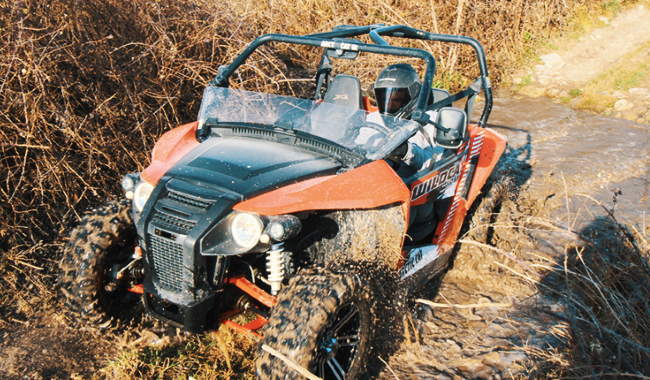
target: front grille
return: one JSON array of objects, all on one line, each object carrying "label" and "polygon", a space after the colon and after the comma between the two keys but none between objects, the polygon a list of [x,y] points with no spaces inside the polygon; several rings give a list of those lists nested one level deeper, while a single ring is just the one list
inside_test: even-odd
[{"label": "front grille", "polygon": [[154,271],[157,275],[159,284],[164,288],[168,290],[179,292],[183,291],[183,249],[182,245],[177,243],[154,235],[149,235],[149,246],[151,251]]},{"label": "front grille", "polygon": [[[216,205],[220,193],[214,190],[197,186],[178,179],[173,179],[167,183],[152,209],[146,228],[146,246],[150,260],[149,267],[151,275],[150,280],[159,290],[164,291],[158,296],[170,297],[178,301],[179,296],[186,301],[196,296],[194,288],[199,281],[206,281],[195,274],[197,263],[194,246],[188,252],[186,242],[190,234],[198,235],[203,232],[198,224],[209,210]],[[177,294],[172,297],[171,293]]]},{"label": "front grille", "polygon": [[172,215],[166,214],[156,210],[152,218],[152,222],[157,226],[171,230],[182,234],[186,234],[196,225],[196,221],[182,219]]},{"label": "front grille", "polygon": [[168,190],[168,195],[167,193],[168,198],[169,198],[184,204],[203,209],[206,209],[212,205],[215,202],[211,200],[206,200],[186,194],[171,190]]}]

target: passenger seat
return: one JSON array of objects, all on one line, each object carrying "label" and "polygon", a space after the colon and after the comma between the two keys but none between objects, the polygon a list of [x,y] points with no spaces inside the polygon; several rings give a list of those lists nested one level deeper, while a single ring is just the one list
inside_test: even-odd
[{"label": "passenger seat", "polygon": [[351,75],[341,74],[337,74],[330,83],[324,96],[324,102],[325,102],[356,109],[361,109],[363,106],[360,81],[357,77]]}]

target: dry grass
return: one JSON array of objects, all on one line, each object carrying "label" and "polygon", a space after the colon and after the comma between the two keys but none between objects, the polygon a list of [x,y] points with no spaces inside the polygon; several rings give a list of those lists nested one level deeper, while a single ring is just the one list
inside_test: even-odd
[{"label": "dry grass", "polygon": [[[219,64],[226,63],[257,35],[269,32],[302,34],[327,30],[338,24],[402,23],[435,32],[467,34],[480,40],[487,50],[493,81],[497,83],[509,68],[555,29],[563,28],[578,7],[598,7],[600,3],[578,0],[569,5],[565,0],[492,0],[447,2],[395,1],[304,1],[298,4],[287,0],[224,2],[202,0],[116,1],[28,0],[16,1],[0,0],[0,184],[0,333],[31,318],[53,295],[52,286],[59,256],[61,237],[88,207],[119,196],[119,179],[123,173],[143,169],[156,138],[171,127],[195,119],[203,86],[214,75]],[[290,89],[295,82],[286,81],[288,72],[300,72],[301,67],[314,66],[299,51],[281,47],[276,52],[266,48],[242,70],[241,83],[251,89]],[[120,376],[171,377],[186,371],[209,371],[198,364],[178,364],[179,358],[198,347],[209,348],[208,342],[167,353],[135,351],[125,353],[137,366],[120,369]],[[468,79],[460,73],[474,64],[471,50],[413,43],[430,50],[440,59],[438,83],[453,87]],[[369,84],[379,70],[349,66],[349,70]],[[250,365],[242,362],[229,368],[247,369]],[[260,76],[261,68],[271,69],[271,76]],[[225,374],[222,366],[213,370]],[[207,358],[217,351],[206,351]],[[627,334],[629,339],[641,338]]]},{"label": "dry grass", "polygon": [[145,345],[132,345],[121,350],[118,355],[100,370],[101,377],[111,379],[156,378],[165,379],[176,379],[187,378],[188,374],[197,380],[210,379],[254,379],[254,363],[256,342],[245,336],[236,333],[222,326],[218,331],[208,334],[177,338],[172,340],[168,339],[155,339],[153,343]]},{"label": "dry grass", "polygon": [[[650,322],[647,317],[650,313],[650,246],[647,233],[622,224],[606,210],[578,230],[572,230],[554,221],[542,201],[530,200],[523,190],[521,196],[505,202],[493,221],[473,225],[461,239],[461,247],[452,269],[447,274],[433,301],[424,299],[419,302],[432,308],[434,315],[414,324],[419,327],[409,332],[410,340],[390,362],[402,379],[410,376],[487,377],[496,372],[510,378],[571,378],[634,377],[641,378],[650,373]],[[487,244],[481,241],[485,236],[483,229],[491,230]]]}]

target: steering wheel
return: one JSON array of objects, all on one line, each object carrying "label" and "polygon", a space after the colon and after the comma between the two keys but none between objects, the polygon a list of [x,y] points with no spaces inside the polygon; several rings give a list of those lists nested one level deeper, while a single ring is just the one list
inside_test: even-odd
[{"label": "steering wheel", "polygon": [[384,125],[378,123],[366,121],[359,131],[363,128],[369,128],[377,132],[368,137],[367,141],[364,142],[358,145],[358,147],[365,151],[374,151],[381,143],[385,141],[386,137],[392,131]]},{"label": "steering wheel", "polygon": [[376,130],[381,132],[385,135],[387,135],[391,133],[391,129],[386,126],[387,125],[380,124],[375,122],[365,121],[364,127],[368,127]]}]

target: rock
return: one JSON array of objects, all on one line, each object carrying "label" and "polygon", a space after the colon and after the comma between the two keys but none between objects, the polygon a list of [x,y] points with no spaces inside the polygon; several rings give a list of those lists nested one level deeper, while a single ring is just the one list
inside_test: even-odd
[{"label": "rock", "polygon": [[530,97],[536,98],[544,95],[545,93],[545,89],[538,86],[524,86],[520,91],[521,93]]},{"label": "rock", "polygon": [[550,54],[544,55],[540,57],[540,58],[546,67],[553,69],[558,69],[565,65],[564,61],[560,55],[556,53],[552,53]]},{"label": "rock", "polygon": [[622,99],[628,97],[626,96],[628,95],[621,91],[614,91],[612,94],[612,96],[618,99]]},{"label": "rock", "polygon": [[558,97],[560,94],[560,90],[556,88],[550,88],[546,90],[546,95],[550,97]]},{"label": "rock", "polygon": [[609,19],[607,17],[603,16],[599,16],[598,19],[605,24],[609,24]]},{"label": "rock", "polygon": [[473,378],[488,378],[491,371],[489,367],[484,364],[481,360],[468,358],[459,360],[453,363],[453,367],[454,367],[466,377]]},{"label": "rock", "polygon": [[636,96],[637,97],[641,97],[646,98],[650,97],[650,89],[646,88],[630,88],[628,92],[632,95]]},{"label": "rock", "polygon": [[629,110],[634,107],[634,104],[629,101],[624,99],[619,99],[614,105],[614,109],[617,111],[622,111]]}]

